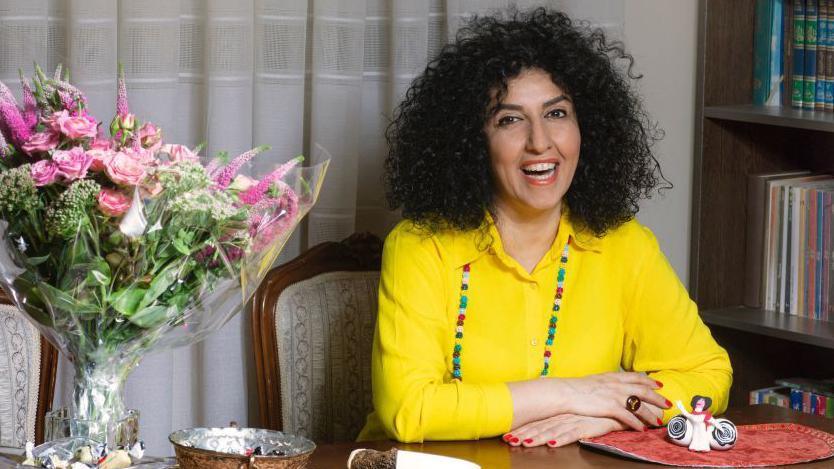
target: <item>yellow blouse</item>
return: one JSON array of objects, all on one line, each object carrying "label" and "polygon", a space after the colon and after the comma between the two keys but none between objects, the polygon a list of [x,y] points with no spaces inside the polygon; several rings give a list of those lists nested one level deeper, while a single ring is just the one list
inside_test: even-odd
[{"label": "yellow blouse", "polygon": [[[665,384],[659,392],[673,402],[681,399],[687,406],[695,393],[713,398],[712,413],[724,412],[733,375],[727,353],[714,340],[649,229],[631,220],[600,238],[576,230],[565,214],[551,249],[530,274],[504,251],[498,231],[488,217],[488,236],[481,230],[425,234],[408,221],[400,222],[385,240],[379,295],[379,309],[372,355],[372,372],[374,409],[358,439],[391,438],[402,441],[474,439],[496,436],[509,431],[514,412],[507,382],[535,379],[541,374],[548,323],[551,315],[560,255],[569,235],[572,239],[566,270],[564,292],[550,365],[549,377],[574,377],[621,370],[643,372]],[[462,382],[450,379],[463,264],[470,263],[470,278],[461,357]],[[677,414],[674,407],[664,413],[664,422]]]}]

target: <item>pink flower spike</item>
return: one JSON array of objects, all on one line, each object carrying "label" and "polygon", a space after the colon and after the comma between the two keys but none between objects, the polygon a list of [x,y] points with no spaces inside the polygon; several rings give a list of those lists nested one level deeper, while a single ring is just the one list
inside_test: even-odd
[{"label": "pink flower spike", "polygon": [[124,72],[123,66],[120,63],[119,67],[118,90],[116,106],[116,112],[118,116],[123,117],[129,114],[129,110]]},{"label": "pink flower spike", "polygon": [[8,145],[3,134],[2,130],[0,130],[0,158],[3,158],[9,154]]},{"label": "pink flower spike", "polygon": [[23,92],[23,114],[24,120],[29,127],[32,128],[36,125],[38,120],[36,99],[35,99],[34,94],[28,82],[24,77],[22,71],[20,71],[20,79]]},{"label": "pink flower spike", "polygon": [[77,106],[75,101],[71,95],[65,91],[59,89],[58,94],[61,99],[63,107],[68,111],[72,112],[76,111],[76,106]]},{"label": "pink flower spike", "polygon": [[30,128],[26,123],[16,105],[12,102],[0,102],[0,128],[4,128],[7,132],[9,138],[14,145],[18,147],[22,146],[31,136],[31,132]]},{"label": "pink flower spike", "polygon": [[9,88],[0,80],[0,103],[6,102],[10,102],[16,106],[17,104],[16,100],[13,94]]},{"label": "pink flower spike", "polygon": [[299,156],[281,165],[261,180],[258,184],[251,188],[240,194],[240,200],[247,205],[255,205],[260,201],[269,189],[271,185],[280,180],[293,168],[301,162],[304,158]]},{"label": "pink flower spike", "polygon": [[217,188],[222,189],[227,188],[236,174],[243,165],[258,154],[270,148],[267,146],[259,146],[240,155],[226,165],[214,179]]}]

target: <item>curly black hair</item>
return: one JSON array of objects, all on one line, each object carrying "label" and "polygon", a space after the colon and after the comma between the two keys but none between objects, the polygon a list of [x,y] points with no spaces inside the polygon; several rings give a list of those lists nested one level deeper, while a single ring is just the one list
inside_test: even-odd
[{"label": "curly black hair", "polygon": [[698,395],[694,395],[691,401],[691,407],[694,409],[699,399],[704,399],[705,401],[704,410],[708,409],[711,405],[712,404],[712,400],[710,397]]},{"label": "curly black hair", "polygon": [[650,196],[661,180],[669,187],[651,150],[653,143],[662,136],[643,109],[640,98],[629,86],[628,79],[641,78],[632,74],[633,59],[619,42],[607,42],[604,33],[583,22],[573,22],[566,14],[542,8],[524,12],[512,10],[500,15],[475,17],[459,30],[453,43],[448,44],[411,85],[386,131],[389,150],[385,163],[385,178],[388,200],[393,209],[402,208],[403,216],[434,232],[446,228],[466,230],[482,226],[486,210],[492,208],[496,190],[484,127],[495,106],[506,94],[508,81],[529,69],[543,69],[572,100],[576,109],[581,136],[580,156],[575,176],[565,197],[573,222],[599,236],[629,220],[637,213],[639,200]]}]

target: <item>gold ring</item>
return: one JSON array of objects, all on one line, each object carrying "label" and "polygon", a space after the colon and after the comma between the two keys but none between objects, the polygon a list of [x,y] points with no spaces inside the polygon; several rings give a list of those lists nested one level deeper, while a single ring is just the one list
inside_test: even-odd
[{"label": "gold ring", "polygon": [[628,410],[632,412],[635,412],[640,408],[641,404],[641,400],[636,396],[632,395],[627,398],[626,403],[625,405]]}]

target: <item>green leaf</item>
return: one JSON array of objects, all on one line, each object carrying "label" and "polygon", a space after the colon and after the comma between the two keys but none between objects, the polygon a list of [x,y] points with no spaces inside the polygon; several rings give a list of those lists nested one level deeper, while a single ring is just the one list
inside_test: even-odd
[{"label": "green leaf", "polygon": [[133,315],[129,317],[130,321],[140,327],[149,328],[157,325],[167,320],[169,309],[175,309],[160,305],[156,305],[141,309]]},{"label": "green leaf", "polygon": [[47,304],[50,304],[54,309],[80,315],[91,314],[96,314],[100,312],[97,306],[78,300],[71,295],[44,282],[39,282],[38,287],[42,292]]},{"label": "green leaf", "polygon": [[31,257],[27,258],[27,261],[30,266],[36,266],[41,264],[45,262],[50,258],[49,254],[47,254],[47,255],[35,257]]},{"label": "green leaf", "polygon": [[111,270],[109,264],[103,259],[99,258],[94,263],[90,264],[90,269],[86,278],[87,283],[102,285],[106,286],[110,285],[111,279]]},{"label": "green leaf", "polygon": [[175,282],[180,278],[180,274],[183,267],[183,261],[177,261],[170,264],[155,276],[151,282],[149,289],[145,293],[141,301],[139,308],[144,308],[151,304]]},{"label": "green leaf", "polygon": [[139,308],[140,303],[148,290],[143,288],[135,287],[129,287],[118,291],[112,295],[113,300],[112,306],[115,310],[129,317],[136,313]]},{"label": "green leaf", "polygon": [[190,250],[188,246],[179,238],[173,240],[173,245],[176,250],[180,253],[184,255],[190,255]]}]

